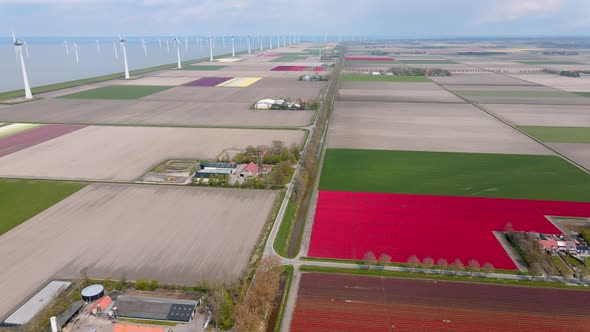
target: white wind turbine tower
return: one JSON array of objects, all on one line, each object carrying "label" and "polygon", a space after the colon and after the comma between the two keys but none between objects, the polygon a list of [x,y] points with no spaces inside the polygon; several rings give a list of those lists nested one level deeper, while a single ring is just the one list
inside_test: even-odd
[{"label": "white wind turbine tower", "polygon": [[65,40],[64,43],[66,54],[67,55],[69,55],[69,49],[67,40]]},{"label": "white wind turbine tower", "polygon": [[185,53],[188,53],[188,38],[185,38]]},{"label": "white wind turbine tower", "polygon": [[146,44],[145,39],[143,39],[141,40],[142,44],[142,47],[144,51],[145,56],[147,56],[147,48]]},{"label": "white wind turbine tower", "polygon": [[178,69],[182,69],[180,54],[180,50],[181,44],[180,39],[177,37],[176,36],[174,40],[175,44],[177,53],[177,67]]},{"label": "white wind turbine tower", "polygon": [[166,40],[167,53],[170,54],[170,51],[169,42],[170,41]]},{"label": "white wind turbine tower", "polygon": [[158,39],[159,44],[159,48],[162,49],[162,43],[161,39]]},{"label": "white wind turbine tower", "polygon": [[269,49],[271,49],[272,51],[273,47],[272,36],[269,36]]},{"label": "white wind turbine tower", "polygon": [[213,47],[212,38],[213,37],[209,36],[209,42],[210,58],[210,62],[213,62]]},{"label": "white wind turbine tower", "polygon": [[13,32],[12,37],[13,35],[13,44],[15,47],[15,51],[20,58],[22,74],[23,76],[25,94],[25,98],[27,99],[31,99],[33,98],[29,82],[25,64],[22,52],[22,47],[24,44],[26,48],[26,43],[22,41],[16,39],[16,38]]},{"label": "white wind turbine tower", "polygon": [[248,50],[248,54],[251,54],[251,36],[249,35],[245,38],[247,38],[247,44]]},{"label": "white wind turbine tower", "polygon": [[231,36],[232,52],[232,57],[235,57],[235,37],[233,36]]},{"label": "white wind turbine tower", "polygon": [[100,45],[98,40],[96,40],[96,42],[97,54],[100,55]]},{"label": "white wind turbine tower", "polygon": [[116,61],[117,59],[118,61],[118,54],[117,47],[115,42],[113,42],[113,47]]},{"label": "white wind turbine tower", "polygon": [[73,41],[73,46],[75,54],[77,64],[78,63],[79,63],[78,47],[76,43],[74,42]]},{"label": "white wind turbine tower", "polygon": [[122,49],[124,61],[125,77],[125,79],[129,79],[130,78],[128,65],[126,51],[126,46],[125,48],[126,41],[126,37],[121,37],[123,36],[119,35],[119,40],[121,49]]},{"label": "white wind turbine tower", "polygon": [[280,42],[280,37],[281,36],[277,35],[277,48],[280,48],[281,43]]}]

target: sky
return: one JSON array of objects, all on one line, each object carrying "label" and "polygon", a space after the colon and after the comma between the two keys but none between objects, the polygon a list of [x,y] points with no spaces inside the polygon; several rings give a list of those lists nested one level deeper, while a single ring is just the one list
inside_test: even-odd
[{"label": "sky", "polygon": [[340,0],[83,0],[0,0],[0,35],[9,35],[13,29],[19,36],[109,36],[118,34],[147,36],[151,35],[266,34],[285,34],[351,36],[387,36],[405,38],[528,36],[590,36],[590,0]]}]

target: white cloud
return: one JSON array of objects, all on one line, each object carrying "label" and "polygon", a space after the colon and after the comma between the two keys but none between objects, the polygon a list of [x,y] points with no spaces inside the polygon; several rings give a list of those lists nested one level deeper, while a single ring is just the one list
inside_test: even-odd
[{"label": "white cloud", "polygon": [[511,21],[526,18],[542,18],[547,16],[559,9],[568,4],[568,0],[500,0],[490,3],[491,8],[485,8],[486,12],[480,16],[479,21],[481,23],[489,23],[505,21]]}]

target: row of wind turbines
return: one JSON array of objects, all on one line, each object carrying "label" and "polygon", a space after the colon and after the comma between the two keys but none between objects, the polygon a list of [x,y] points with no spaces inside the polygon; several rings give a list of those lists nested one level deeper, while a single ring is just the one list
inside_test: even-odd
[{"label": "row of wind turbines", "polygon": [[[20,58],[21,68],[23,77],[25,94],[25,99],[32,99],[33,97],[27,73],[23,52],[23,48],[28,59],[29,51],[27,43],[21,40],[18,40],[13,32],[12,34],[14,47],[17,58]],[[126,47],[127,37],[118,35],[119,47],[113,41],[113,47],[115,59],[118,59],[118,49],[122,52],[124,67],[125,80],[130,78]],[[189,44],[189,39],[184,37],[184,45],[182,40],[177,36],[172,39],[176,49],[177,61],[177,68],[182,70],[181,53],[181,48],[184,46],[185,52],[188,52]],[[295,44],[300,44],[300,36],[297,35],[287,36],[276,35],[276,47],[281,47],[281,40],[284,47]],[[205,37],[196,37],[200,47],[203,48],[203,40],[207,40],[209,48],[210,62],[214,61],[213,53],[216,37],[212,36]],[[76,63],[80,62],[77,43],[73,42],[71,48],[67,40],[64,43],[66,55],[69,55],[71,49],[75,55]],[[244,38],[246,38],[248,55],[252,53],[252,36],[249,35],[245,36],[237,36],[241,45]],[[230,36],[231,42],[232,57],[235,57],[235,42],[236,36]],[[262,35],[257,35],[260,52],[264,50],[263,43],[264,39]],[[147,56],[147,43],[145,39],[141,39],[141,43],[145,56]],[[275,36],[268,36],[269,45],[269,49],[273,50],[273,40]],[[96,39],[96,48],[98,55],[101,52],[100,43]],[[226,36],[221,36],[222,48],[225,48],[226,40]],[[167,50],[170,54],[170,40],[165,40]],[[159,48],[163,49],[162,39],[158,39]]]}]

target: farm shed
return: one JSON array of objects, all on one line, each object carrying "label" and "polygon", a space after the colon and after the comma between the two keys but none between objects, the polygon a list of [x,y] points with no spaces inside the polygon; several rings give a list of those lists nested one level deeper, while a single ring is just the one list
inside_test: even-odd
[{"label": "farm shed", "polygon": [[269,99],[264,99],[257,102],[254,107],[256,109],[263,110],[267,110],[271,108],[274,103],[275,105],[275,100]]},{"label": "farm shed", "polygon": [[61,328],[70,322],[73,317],[80,313],[83,307],[84,303],[83,301],[75,301],[70,307],[70,308],[65,311],[58,316],[57,317],[57,324],[58,328]]},{"label": "farm shed", "polygon": [[120,295],[115,304],[118,309],[119,317],[124,317],[138,319],[169,321],[184,322],[190,322],[194,316],[197,301],[173,299],[141,297]]},{"label": "farm shed", "polygon": [[23,325],[27,323],[55,299],[66,289],[71,285],[71,282],[59,281],[52,281],[32,297],[4,321],[4,325]]}]

